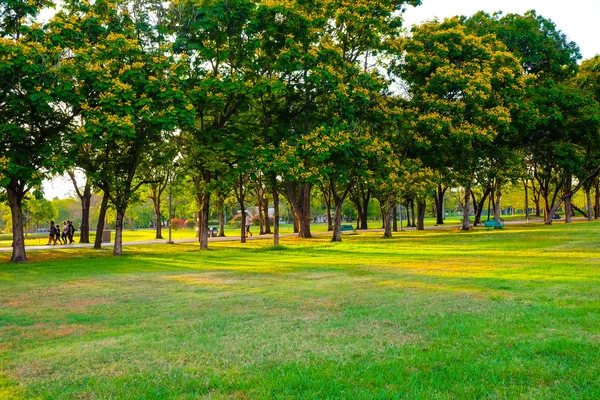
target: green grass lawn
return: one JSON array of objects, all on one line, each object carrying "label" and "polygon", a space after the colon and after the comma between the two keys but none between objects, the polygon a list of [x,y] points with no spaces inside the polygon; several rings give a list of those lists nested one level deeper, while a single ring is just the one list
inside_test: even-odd
[{"label": "green grass lawn", "polygon": [[[132,241],[143,241],[156,239],[156,232],[152,229],[137,229],[137,230],[123,229],[123,239],[125,242]],[[37,233],[33,234],[29,233],[25,241],[26,246],[33,246],[46,245],[48,242],[48,233]],[[184,228],[186,229],[172,230],[172,239],[181,239],[194,238],[196,234],[195,229]],[[12,243],[12,234],[0,234],[0,247],[11,247]],[[239,236],[240,232],[240,228],[235,228],[226,224],[225,231],[226,236]],[[310,229],[314,232],[320,232],[327,231],[327,224],[322,224],[312,223]],[[293,228],[292,224],[280,224],[280,233],[284,234],[289,233],[293,233]],[[259,234],[259,226],[252,226],[251,231],[255,236]],[[163,228],[162,233],[164,240],[168,239],[168,228]],[[90,232],[91,242],[95,237],[95,231]],[[381,223],[376,221],[373,226],[379,228]],[[77,232],[75,236],[75,241],[78,242],[79,235]],[[111,235],[112,240],[114,240],[114,228]]]},{"label": "green grass lawn", "polygon": [[[151,229],[138,229],[136,230],[124,229],[123,234],[123,239],[125,242],[132,241],[143,241],[156,239],[155,230]],[[26,246],[36,246],[48,244],[48,233],[37,233],[33,234],[29,233],[25,242]],[[194,238],[196,233],[195,229],[187,229],[172,230],[172,239],[183,239]],[[11,247],[12,243],[12,235],[8,234],[0,234],[0,247]],[[311,232],[322,232],[327,231],[327,224],[321,223],[311,223]],[[224,233],[228,236],[239,236],[240,229],[226,224]],[[462,224],[460,217],[450,216],[445,221],[445,225],[450,226]],[[294,233],[292,224],[280,224],[280,234]],[[514,221],[525,220],[525,215],[516,215],[512,216],[503,216],[504,221]],[[425,218],[425,227],[431,227],[436,225],[436,218]],[[381,228],[381,221],[369,221],[369,229],[375,229]],[[259,232],[259,227],[252,225],[251,232],[256,236]],[[162,235],[164,239],[168,239],[168,228],[163,228]],[[531,217],[531,221],[540,221],[544,218],[536,217]],[[95,237],[95,231],[90,233],[92,242]],[[75,241],[78,242],[79,233],[76,233]],[[406,227],[406,220],[403,220],[403,227]],[[112,231],[112,240],[114,240],[114,229]],[[481,218],[487,220],[487,216]],[[350,223],[355,226],[356,222]]]},{"label": "green grass lawn", "polygon": [[109,250],[61,249],[28,253],[29,264],[8,264],[9,254],[0,254],[0,363],[0,398],[147,398],[208,399],[337,398],[352,399],[513,398],[600,398],[600,223],[579,223],[553,226],[509,226],[503,230],[456,233],[449,231],[404,232],[384,241],[379,234],[344,235],[344,243],[330,244],[328,236],[306,241],[288,237],[275,249],[266,241],[252,241],[243,246],[236,243],[211,243],[211,251],[199,252],[197,243],[127,247],[125,256],[113,259]]}]

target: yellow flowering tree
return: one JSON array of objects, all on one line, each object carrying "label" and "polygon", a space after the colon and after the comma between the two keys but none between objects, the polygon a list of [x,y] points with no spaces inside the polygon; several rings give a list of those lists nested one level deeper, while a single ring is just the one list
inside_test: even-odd
[{"label": "yellow flowering tree", "polygon": [[[211,195],[216,179],[232,182],[234,177],[244,180],[252,160],[252,121],[247,118],[254,82],[247,74],[254,69],[256,38],[251,26],[258,2],[246,0],[176,0],[169,5],[169,27],[174,39],[173,47],[186,65],[185,91],[196,114],[195,121],[183,127],[182,144],[185,151],[183,161],[196,189],[197,215],[199,223],[199,240],[201,249],[208,248],[208,223]],[[244,197],[242,194],[239,201],[244,215]]]},{"label": "yellow flowering tree", "polygon": [[[116,226],[114,255],[122,255],[122,232],[125,213],[130,200],[140,186],[149,182],[148,175],[139,173],[150,169],[152,164],[140,170],[140,164],[158,159],[148,156],[163,140],[171,140],[170,135],[182,122],[192,115],[180,86],[181,66],[160,39],[157,26],[151,23],[152,10],[145,10],[140,3],[100,0],[91,4],[86,1],[69,3],[51,22],[52,32],[60,41],[68,57],[63,61],[72,71],[73,97],[70,104],[80,117],[76,133],[73,138],[73,148],[79,152],[79,162],[95,186],[104,191],[103,210],[109,200],[114,205],[116,212]],[[103,226],[99,223],[96,246]]]},{"label": "yellow flowering tree", "polygon": [[459,184],[465,188],[463,224],[463,229],[470,229],[469,213],[471,196],[470,192],[474,182],[476,172],[499,133],[510,129],[511,113],[521,96],[522,76],[523,72],[518,59],[493,35],[477,35],[471,33],[455,18],[440,22],[436,21],[424,24],[413,29],[411,36],[407,41],[405,56],[401,66],[401,75],[407,84],[410,100],[407,117],[410,122],[409,131],[419,145],[420,152],[438,154],[443,162],[457,172]]},{"label": "yellow flowering tree", "polygon": [[0,157],[0,182],[7,194],[12,217],[13,246],[12,261],[18,262],[27,260],[25,252],[22,214],[23,200],[27,193],[39,187],[44,178],[67,167],[69,159],[62,153],[62,143],[72,121],[72,111],[64,106],[65,84],[61,59],[63,55],[60,48],[56,48],[49,43],[46,28],[31,21],[38,13],[41,7],[50,3],[37,1],[5,1],[0,8],[0,143],[2,150]]}]

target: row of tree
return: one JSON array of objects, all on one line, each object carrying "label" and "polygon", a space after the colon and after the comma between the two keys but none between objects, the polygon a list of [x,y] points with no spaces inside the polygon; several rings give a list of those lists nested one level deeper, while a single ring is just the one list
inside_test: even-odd
[{"label": "row of tree", "polygon": [[[23,237],[22,200],[48,176],[78,167],[85,172],[88,183],[77,191],[82,204],[82,241],[89,241],[89,204],[93,187],[103,192],[97,232],[101,231],[108,204],[116,210],[115,256],[122,254],[122,230],[126,209],[144,184],[151,189],[157,217],[167,181],[177,175],[193,189],[197,204],[200,248],[208,247],[208,223],[211,201],[218,205],[232,190],[243,214],[250,189],[255,191],[263,210],[274,204],[274,242],[278,244],[279,196],[284,196],[292,208],[300,237],[310,238],[310,202],[312,189],[319,186],[332,216],[333,241],[339,241],[343,202],[350,197],[364,214],[371,197],[382,203],[386,236],[390,236],[397,195],[416,203],[421,228],[428,196],[441,203],[448,187],[463,187],[465,210],[493,195],[497,219],[501,206],[502,188],[509,183],[524,179],[544,201],[547,217],[582,188],[590,194],[600,170],[600,63],[598,57],[578,65],[579,49],[548,20],[531,12],[524,15],[484,14],[426,23],[406,34],[402,27],[402,10],[408,5],[419,6],[420,0],[302,1],[216,0],[141,1],[137,0],[67,0],[46,24],[35,22],[40,9],[50,4],[44,0],[0,1],[0,138],[3,152],[0,161],[0,179],[11,209],[14,237],[12,261],[26,261]],[[470,229],[469,213],[464,213],[463,229]]]}]

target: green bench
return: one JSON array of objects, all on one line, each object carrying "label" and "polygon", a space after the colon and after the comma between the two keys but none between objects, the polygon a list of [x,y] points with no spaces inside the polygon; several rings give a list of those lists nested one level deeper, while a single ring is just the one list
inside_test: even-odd
[{"label": "green bench", "polygon": [[488,230],[492,229],[493,228],[498,228],[502,229],[504,226],[504,224],[495,220],[486,220],[488,221],[483,221],[483,223]]},{"label": "green bench", "polygon": [[355,227],[353,225],[347,224],[342,224],[340,227],[340,232],[351,231],[356,231]]}]

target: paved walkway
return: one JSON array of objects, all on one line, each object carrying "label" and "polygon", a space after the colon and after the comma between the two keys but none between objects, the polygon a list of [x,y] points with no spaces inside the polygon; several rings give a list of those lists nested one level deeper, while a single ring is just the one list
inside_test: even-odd
[{"label": "paved walkway", "polygon": [[[49,245],[26,246],[26,251],[45,250],[51,250],[67,248],[93,248],[94,244],[81,244],[78,243],[69,245]],[[159,244],[167,244],[168,240],[155,239],[153,240],[123,242],[123,247],[138,245]],[[208,238],[209,242],[240,242],[240,236],[229,236],[225,237],[214,237]],[[438,226],[429,226],[425,227],[426,230],[457,229],[461,225],[442,225]],[[257,235],[246,238],[248,240],[272,240],[273,234],[267,235]],[[198,242],[198,238],[187,238],[183,239],[174,239],[173,243],[191,243]],[[313,236],[320,236],[331,235],[331,232],[326,231],[322,232],[312,232]],[[505,225],[513,225],[526,223],[522,220],[520,221],[511,221],[505,222]],[[280,238],[291,237],[298,236],[294,233],[280,234]],[[12,252],[12,247],[1,247],[0,252]],[[370,230],[358,232],[383,232],[383,229],[368,229]],[[104,247],[114,247],[114,242],[101,244]],[[573,221],[588,221],[584,218],[573,218]],[[531,221],[530,224],[542,224],[544,221]],[[404,231],[411,231],[417,228],[403,228]],[[564,220],[558,220],[554,222],[564,222]]]}]

